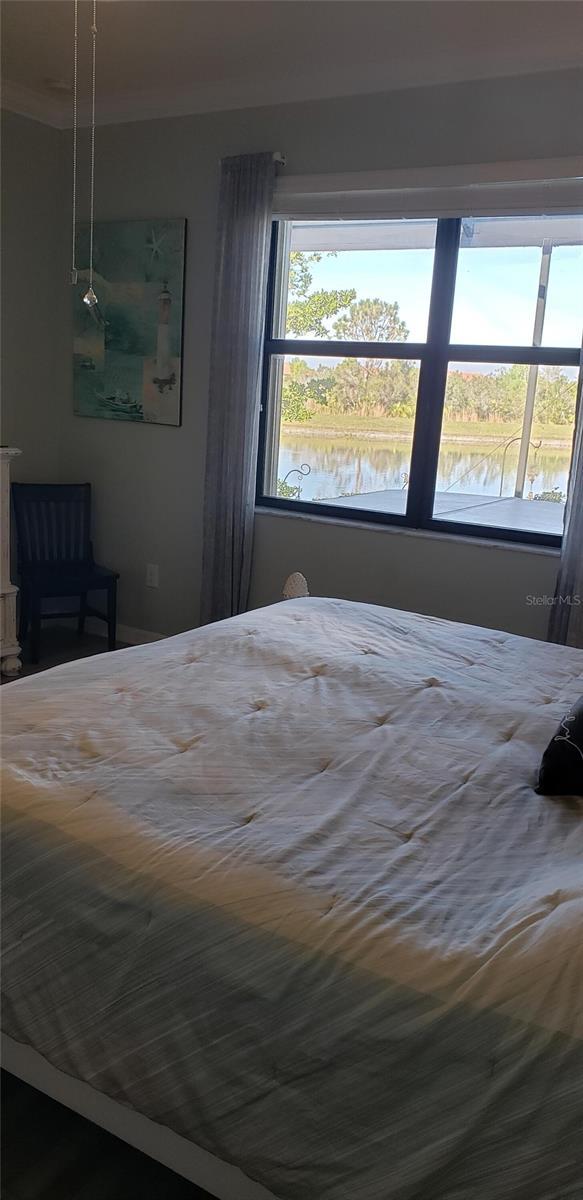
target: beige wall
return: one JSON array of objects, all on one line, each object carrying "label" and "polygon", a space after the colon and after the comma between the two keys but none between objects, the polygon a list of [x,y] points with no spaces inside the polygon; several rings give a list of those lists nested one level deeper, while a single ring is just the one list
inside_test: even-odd
[{"label": "beige wall", "polygon": [[[566,156],[583,152],[583,130],[572,118],[582,89],[582,72],[567,72],[327,101],[113,126],[98,130],[96,211],[100,218],[188,217],[188,240],[185,304],[183,426],[178,429],[81,419],[72,414],[66,288],[57,299],[55,406],[61,414],[57,449],[60,479],[90,479],[95,489],[96,547],[103,561],[121,570],[120,621],[144,629],[172,632],[196,624],[200,581],[203,485],[218,163],[222,155],[272,148],[285,152],[290,173],[307,173]],[[308,569],[314,591],[369,599],[544,636],[546,615],[525,605],[528,593],[552,591],[556,559],[551,556],[407,535],[384,529],[354,529],[286,517],[258,516],[252,599],[257,604],[276,598],[282,575],[295,568]],[[21,389],[28,397],[18,423],[9,398],[13,436],[30,447],[39,403],[34,383]],[[25,240],[32,225],[40,247],[40,201],[29,199],[22,209],[12,201],[9,228]],[[61,247],[67,275],[67,200],[61,203],[54,244]],[[17,193],[32,189],[26,154],[12,150],[10,157],[19,169]],[[46,146],[61,138],[63,195],[68,196],[69,137],[48,132]],[[52,449],[47,446],[46,462],[31,454],[28,474],[51,473]],[[160,589],[145,588],[145,563],[160,564]],[[19,290],[14,325],[26,318],[29,306],[28,286]],[[50,362],[55,349],[44,340],[39,361]],[[50,186],[57,189],[52,156],[46,166]]]},{"label": "beige wall", "polygon": [[529,596],[553,596],[558,556],[552,551],[512,548],[491,543],[346,523],[336,523],[317,518],[292,518],[261,511],[256,518],[255,558],[251,604],[254,608],[281,599],[281,585],[287,574],[298,569],[306,575],[312,595],[328,595],[386,605],[510,631],[545,639],[549,608],[528,600]]},{"label": "beige wall", "polygon": [[59,478],[58,448],[61,431],[63,363],[57,363],[57,347],[63,338],[61,302],[68,265],[59,251],[62,207],[61,135],[54,129],[9,113],[2,113],[2,249],[1,304],[2,321],[1,442],[22,448],[23,455],[13,463],[12,474],[17,479],[44,482]]}]

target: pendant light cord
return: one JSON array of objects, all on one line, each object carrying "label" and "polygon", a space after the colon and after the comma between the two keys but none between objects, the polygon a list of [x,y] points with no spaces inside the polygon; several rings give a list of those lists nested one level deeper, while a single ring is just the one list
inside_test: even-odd
[{"label": "pendant light cord", "polygon": [[71,273],[71,283],[76,285],[77,279],[76,252],[77,198],[77,149],[78,115],[77,107],[78,103],[78,0],[74,0],[74,48],[73,71],[73,152],[72,175],[72,250]]},{"label": "pendant light cord", "polygon": [[93,246],[94,224],[94,185],[95,163],[95,120],[96,98],[96,37],[97,33],[96,16],[97,0],[93,0],[93,19],[91,28],[92,42],[92,79],[91,122],[90,173],[90,236],[89,259],[89,289],[93,287]]}]

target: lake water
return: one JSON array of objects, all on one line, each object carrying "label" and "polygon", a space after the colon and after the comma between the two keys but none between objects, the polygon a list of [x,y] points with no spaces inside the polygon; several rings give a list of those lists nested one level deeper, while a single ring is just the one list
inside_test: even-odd
[{"label": "lake water", "polygon": [[[317,435],[301,432],[282,433],[277,477],[282,480],[290,470],[307,463],[311,469],[310,474],[301,480],[301,498],[305,500],[330,499],[348,495],[402,488],[410,468],[410,441],[379,438],[356,438],[330,434]],[[486,496],[513,496],[518,458],[518,442],[509,447],[504,461],[503,449],[495,449],[495,443],[464,443],[443,441],[440,454],[437,491]],[[570,459],[569,447],[543,447],[530,453],[525,492],[566,491]],[[297,486],[299,477],[293,473],[287,481],[290,486]]]}]

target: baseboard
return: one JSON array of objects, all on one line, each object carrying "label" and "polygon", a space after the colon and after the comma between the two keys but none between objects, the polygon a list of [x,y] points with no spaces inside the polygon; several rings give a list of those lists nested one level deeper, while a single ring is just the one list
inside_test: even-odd
[{"label": "baseboard", "polygon": [[[137,645],[151,643],[161,640],[166,636],[160,633],[137,628],[118,623],[117,628],[117,637],[118,641],[127,643],[131,645]],[[86,623],[86,632],[99,636],[107,637],[107,628],[105,623],[96,618],[88,617]]]},{"label": "baseboard", "polygon": [[[167,636],[160,633],[137,628],[117,623],[117,640],[131,645],[139,645],[152,643],[163,639]],[[107,627],[105,622],[93,617],[87,617],[85,627],[87,633],[105,638],[107,637]],[[64,619],[58,623],[68,627],[76,627],[76,619]]]}]

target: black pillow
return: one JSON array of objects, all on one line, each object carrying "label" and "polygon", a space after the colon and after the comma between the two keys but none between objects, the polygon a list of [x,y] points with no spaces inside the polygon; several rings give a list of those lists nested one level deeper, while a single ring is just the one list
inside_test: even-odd
[{"label": "black pillow", "polygon": [[556,732],[543,755],[539,775],[537,793],[545,795],[574,795],[583,797],[583,696],[571,708],[562,720]]}]

